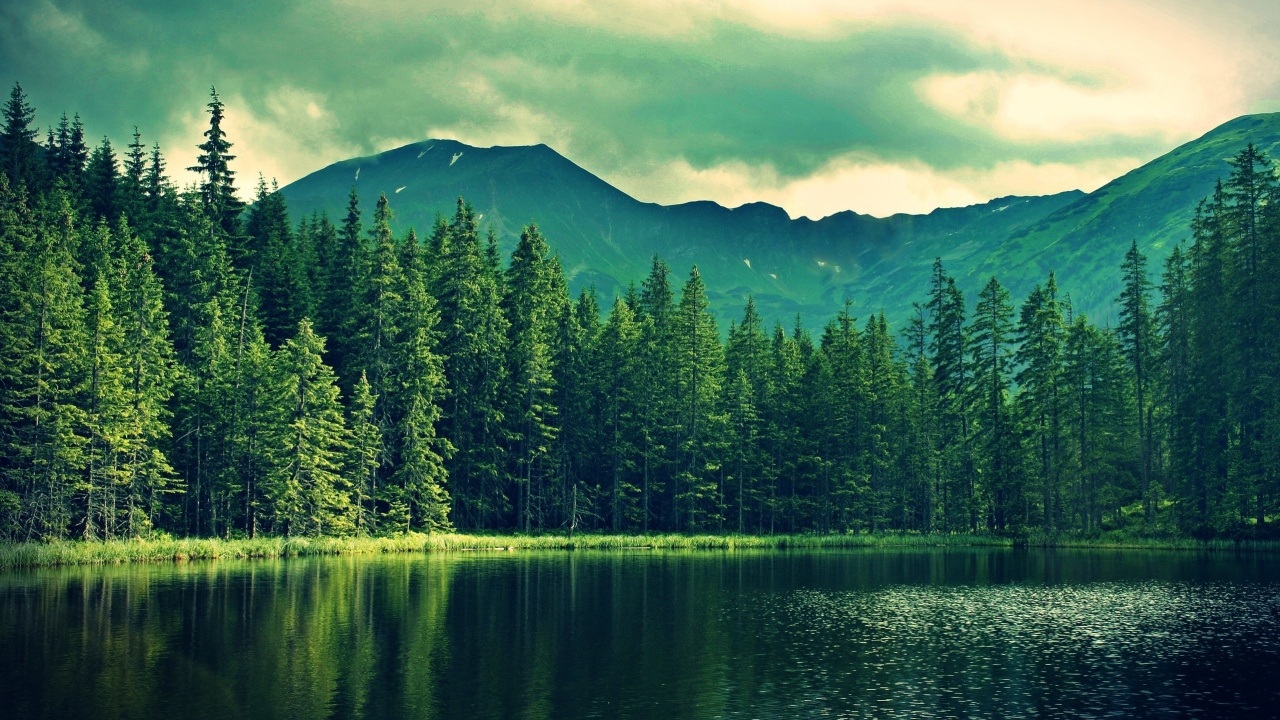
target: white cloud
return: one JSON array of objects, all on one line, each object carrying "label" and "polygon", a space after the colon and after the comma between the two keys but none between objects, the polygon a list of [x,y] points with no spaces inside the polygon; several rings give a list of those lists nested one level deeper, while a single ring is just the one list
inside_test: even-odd
[{"label": "white cloud", "polygon": [[[1226,31],[1203,13],[1140,0],[990,0],[964,3],[929,0],[530,0],[517,4],[478,0],[464,12],[479,12],[495,22],[516,22],[521,16],[550,16],[567,25],[599,28],[625,36],[659,36],[697,42],[718,22],[745,25],[760,31],[821,41],[885,27],[929,28],[1002,58],[998,69],[933,73],[917,79],[914,90],[926,105],[958,122],[983,129],[1001,139],[1029,145],[1087,146],[1124,138],[1154,138],[1171,147],[1251,109],[1248,88],[1266,84],[1259,77],[1279,78],[1280,73],[1257,66],[1258,38]],[[1149,158],[1115,157],[1069,164],[1010,162],[985,170],[937,171],[922,162],[892,163],[869,158],[842,157],[800,180],[780,178],[772,168],[732,163],[696,168],[681,160],[653,159],[648,167],[621,167],[611,178],[643,198],[671,203],[707,197],[731,204],[761,199],[781,204],[794,214],[824,214],[846,208],[880,214],[981,201],[998,194],[1045,192],[1094,187]],[[547,69],[509,58],[477,67],[464,92],[469,93],[478,122],[456,123],[431,132],[485,145],[546,141],[572,156],[574,141],[589,129],[570,127],[536,108],[504,100],[482,76],[514,73],[539,86],[573,81],[573,75],[546,77]],[[405,0],[387,0],[414,13]]]},{"label": "white cloud", "polygon": [[[273,178],[283,185],[331,163],[360,154],[360,148],[339,139],[337,117],[327,109],[324,95],[285,85],[273,91],[263,98],[257,113],[243,97],[236,95],[222,96],[225,115],[223,126],[233,144],[232,151],[241,197],[250,198],[260,173],[269,183]],[[204,141],[203,133],[208,129],[208,114],[186,113],[182,118],[182,131],[161,140],[162,146],[170,156],[179,157]],[[180,185],[195,182],[196,176],[175,164],[169,170]],[[406,143],[393,138],[389,147]]]},{"label": "white cloud", "polygon": [[1137,158],[1107,159],[1074,164],[1051,163],[1037,164],[1024,161],[1004,162],[989,168],[961,168],[943,172],[919,162],[895,163],[854,155],[834,159],[811,175],[797,179],[785,178],[769,165],[753,166],[738,162],[726,163],[703,169],[694,168],[684,159],[654,167],[638,174],[623,174],[607,178],[623,189],[632,192],[641,200],[666,203],[682,202],[690,198],[708,198],[730,207],[754,201],[768,202],[784,208],[793,217],[805,216],[815,219],[848,209],[881,217],[897,213],[927,213],[935,208],[969,205],[1008,195],[1048,194],[1073,189],[1091,191],[1140,164]]},{"label": "white cloud", "polygon": [[570,136],[569,129],[558,119],[531,106],[505,97],[483,74],[476,72],[457,83],[458,104],[466,108],[467,119],[446,125],[428,127],[423,138],[453,139],[476,146],[509,145],[525,145],[546,142],[564,150]]}]

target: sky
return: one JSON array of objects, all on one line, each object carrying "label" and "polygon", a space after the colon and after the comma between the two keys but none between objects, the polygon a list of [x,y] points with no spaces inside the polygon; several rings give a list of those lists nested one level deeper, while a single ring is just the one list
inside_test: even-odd
[{"label": "sky", "polygon": [[710,199],[729,206],[760,200],[813,219],[848,209],[880,216],[982,202],[995,197],[1093,189],[1240,114],[1280,111],[1280,2],[1114,1],[971,2],[790,0],[355,0],[170,2],[114,0],[0,0],[0,83],[22,82],[43,129],[64,113],[80,113],[91,136],[125,145],[136,124],[146,142],[159,141],[180,184],[208,120],[203,108],[214,85],[224,100],[242,189],[262,175],[283,185],[333,162],[435,137],[481,146],[545,144],[640,200],[665,203]]}]

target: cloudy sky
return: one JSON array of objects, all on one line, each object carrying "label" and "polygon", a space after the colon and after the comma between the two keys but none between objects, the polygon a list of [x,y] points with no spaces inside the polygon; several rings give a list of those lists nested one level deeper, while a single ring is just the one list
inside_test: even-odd
[{"label": "cloudy sky", "polygon": [[879,215],[967,204],[1005,195],[1093,188],[1237,115],[1280,110],[1280,2],[929,2],[922,0],[513,0],[358,0],[167,2],[76,0],[3,0],[0,4],[0,82],[22,81],[45,127],[63,111],[81,113],[91,134],[123,144],[136,123],[147,141],[159,139],[175,169],[188,163],[205,122],[203,107],[210,84],[223,95],[243,186],[261,173],[284,184],[333,161],[445,136],[476,145],[545,143],[641,200],[666,203],[709,198],[731,206],[760,199],[783,206],[794,216],[820,217],[846,208]]}]

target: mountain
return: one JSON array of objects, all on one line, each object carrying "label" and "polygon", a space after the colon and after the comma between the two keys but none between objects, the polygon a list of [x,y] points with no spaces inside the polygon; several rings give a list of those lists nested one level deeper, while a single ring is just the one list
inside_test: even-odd
[{"label": "mountain", "polygon": [[1117,179],[1005,237],[990,255],[968,271],[971,276],[984,278],[995,273],[1019,295],[1050,270],[1056,268],[1062,287],[1071,292],[1077,306],[1098,320],[1115,314],[1112,305],[1120,283],[1120,263],[1131,242],[1136,239],[1141,250],[1149,256],[1153,275],[1158,277],[1160,264],[1176,244],[1190,237],[1189,226],[1198,202],[1213,192],[1216,181],[1230,174],[1229,160],[1251,143],[1273,156],[1280,145],[1280,113],[1241,116]]},{"label": "mountain", "polygon": [[932,262],[939,255],[970,298],[993,272],[1020,298],[1053,268],[1079,310],[1105,318],[1118,287],[1120,260],[1133,237],[1153,258],[1153,272],[1175,242],[1184,237],[1197,200],[1211,192],[1215,179],[1230,172],[1227,159],[1251,141],[1269,151],[1280,143],[1280,113],[1236,119],[1092,192],[1071,191],[1047,196],[1007,197],[968,207],[938,209],[926,215],[902,214],[878,218],[846,211],[817,220],[791,219],[783,209],[760,202],[729,209],[708,201],[665,206],[636,200],[544,145],[480,148],[449,140],[429,140],[371,156],[337,162],[281,189],[294,212],[326,211],[335,219],[344,215],[347,195],[354,184],[367,209],[381,192],[389,195],[397,229],[429,230],[437,213],[450,216],[460,195],[473,205],[485,230],[492,228],[508,251],[524,225],[536,221],[558,254],[574,289],[594,284],[605,302],[647,274],[654,253],[668,261],[679,284],[696,262],[707,283],[713,307],[724,324],[739,316],[747,295],[754,295],[764,317],[789,324],[798,313],[810,327],[819,327],[849,299],[859,317],[881,310],[900,323],[926,291]]}]

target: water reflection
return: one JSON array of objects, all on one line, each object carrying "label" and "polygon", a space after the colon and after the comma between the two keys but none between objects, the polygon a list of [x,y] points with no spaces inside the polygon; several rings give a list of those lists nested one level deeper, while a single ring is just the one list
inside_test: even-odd
[{"label": "water reflection", "polygon": [[771,553],[516,553],[353,557],[44,570],[0,575],[0,693],[7,717],[619,718],[991,716],[1224,714],[1274,707],[1280,696],[1280,563],[1272,556],[1118,552],[879,551]]}]

